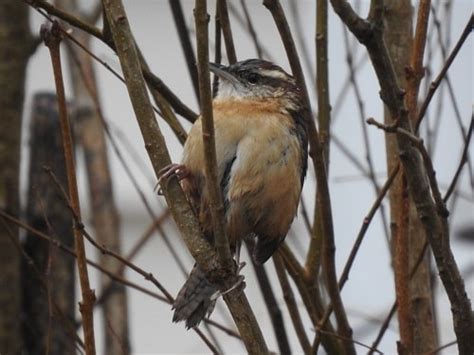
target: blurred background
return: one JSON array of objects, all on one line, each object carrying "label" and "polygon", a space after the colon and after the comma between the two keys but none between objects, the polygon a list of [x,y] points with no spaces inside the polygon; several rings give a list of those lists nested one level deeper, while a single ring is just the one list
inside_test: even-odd
[{"label": "blurred background", "polygon": [[[382,186],[387,176],[385,133],[364,123],[369,116],[383,122],[384,110],[379,95],[379,86],[365,50],[345,28],[329,5],[328,18],[329,97],[332,108],[329,180],[335,230],[337,271],[339,275],[344,266],[359,230],[377,195],[369,175],[368,156],[375,181]],[[107,125],[106,146],[111,179],[111,191],[116,207],[116,231],[120,236],[120,255],[128,256],[141,240],[146,240],[131,260],[142,269],[153,274],[174,297],[187,276],[177,264],[178,257],[188,273],[194,262],[186,248],[167,209],[165,200],[154,191],[156,181],[130,101],[126,87],[100,63],[93,61],[101,110]],[[379,210],[372,221],[356,258],[342,296],[356,341],[371,345],[395,299],[393,268],[390,249],[390,210],[387,198],[383,203],[384,214]],[[464,138],[472,119],[473,45],[469,37],[449,70],[450,89],[445,81],[435,95],[421,127],[421,133],[431,154],[442,194],[446,192],[458,167],[464,147]],[[194,112],[200,111],[174,21],[170,1],[125,0],[124,4],[134,36],[151,70]],[[171,306],[134,289],[126,288],[126,315],[131,354],[169,353],[208,353],[209,349],[194,332],[186,330],[183,324],[173,324]],[[227,1],[237,56],[239,60],[261,56],[291,72],[285,52],[272,16],[260,1]],[[472,14],[472,1],[432,1],[424,64],[426,69],[420,92],[421,103],[428,92],[430,83],[438,74]],[[452,248],[470,297],[474,296],[474,190],[472,168],[473,145],[470,144],[468,164],[462,171],[454,193],[448,203]],[[29,172],[31,154],[42,146],[32,146],[31,117],[35,115],[35,94],[56,92],[48,48],[39,43],[27,66],[21,150],[21,188],[22,216],[26,217],[31,186]],[[281,1],[292,31],[303,66],[310,96],[316,111],[315,48],[316,3],[312,1]],[[249,264],[242,270],[247,284],[246,291],[271,351],[279,351],[269,315],[247,254],[242,258]],[[449,303],[434,266],[431,262],[432,286],[438,344],[442,345],[455,340]],[[89,233],[95,236],[91,182],[86,165],[89,154],[80,135],[76,157],[82,218]],[[310,238],[301,207],[286,241],[303,264]],[[290,347],[295,354],[302,351],[285,304],[273,263],[265,265],[286,325]],[[62,44],[62,58],[68,102],[72,110],[80,106],[80,96],[74,83],[73,56],[65,54],[71,44]],[[118,56],[99,40],[90,38],[90,51],[117,72],[121,73]],[[114,325],[97,308],[94,317],[98,353],[106,353],[105,335]],[[395,316],[377,349],[388,354],[396,353],[400,334]],[[181,159],[182,145],[167,124],[156,115],[174,163]],[[314,171],[310,167],[303,192],[303,201],[312,224],[316,190]],[[239,340],[214,329],[220,345],[225,353],[245,353],[245,348]],[[181,5],[194,50],[195,44],[193,1],[183,0]],[[230,328],[236,329],[224,303],[220,300],[211,318]],[[211,59],[215,54],[215,2],[208,1]],[[126,267],[123,277],[151,291],[159,291],[148,281]],[[30,7],[30,27],[35,37],[46,18]],[[90,284],[98,296],[104,288],[101,273],[90,267]],[[76,15],[92,13],[97,5],[93,0],[77,0]],[[313,327],[300,298],[296,295],[304,326],[311,340],[314,336]],[[101,252],[86,242],[87,257],[98,262]],[[361,17],[367,13],[369,1],[352,1]],[[64,23],[72,36],[83,39],[83,32]],[[190,121],[177,116],[186,131],[191,127]],[[249,19],[254,27],[258,48],[249,28]],[[442,354],[456,354],[456,347],[449,347]],[[357,352],[367,352],[365,348],[356,345]],[[67,9],[67,0],[56,5]],[[81,295],[76,280],[76,297]],[[158,217],[159,230],[153,228]],[[122,313],[121,309],[114,309],[113,314]],[[224,49],[222,62],[227,63]],[[100,11],[97,26],[101,28]],[[413,3],[414,15],[418,4]]]}]

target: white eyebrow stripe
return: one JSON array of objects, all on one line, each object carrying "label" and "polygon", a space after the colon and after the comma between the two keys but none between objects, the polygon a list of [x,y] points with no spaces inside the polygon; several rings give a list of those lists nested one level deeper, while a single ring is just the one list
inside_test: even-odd
[{"label": "white eyebrow stripe", "polygon": [[283,79],[283,80],[287,79],[287,76],[283,73],[277,70],[267,70],[263,69],[265,70],[260,70],[259,73],[263,76],[271,77],[274,78],[279,79]]}]

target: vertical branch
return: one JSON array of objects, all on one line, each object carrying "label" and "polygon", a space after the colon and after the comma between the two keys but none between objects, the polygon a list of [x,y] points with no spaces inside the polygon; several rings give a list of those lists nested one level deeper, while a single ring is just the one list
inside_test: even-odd
[{"label": "vertical branch", "polygon": [[257,32],[256,32],[251,19],[246,3],[246,0],[240,0],[241,6],[244,13],[244,16],[246,21],[248,32],[250,35],[254,44],[257,55],[257,57],[261,59],[263,58],[261,45],[258,39]]},{"label": "vertical branch", "polygon": [[[327,171],[329,167],[330,120],[329,80],[328,73],[328,21],[327,17],[328,13],[328,6],[327,0],[318,0],[316,7],[316,81],[318,109],[319,134]],[[312,234],[305,267],[308,274],[308,279],[315,281],[319,272],[321,260],[322,232],[322,226],[319,212],[320,205],[316,203],[314,213],[314,223],[312,229]],[[317,195],[316,201],[320,200]],[[320,193],[317,190],[316,194]]]},{"label": "vertical branch", "polygon": [[[411,324],[410,294],[408,274],[409,258],[409,241],[410,207],[407,187],[402,168],[402,172],[395,180],[389,195],[391,227],[392,248],[396,297],[398,305],[398,320],[400,339],[398,346],[400,353],[411,353],[413,344],[413,328]],[[397,79],[402,86],[406,86],[406,71],[409,65],[409,58],[412,47],[412,5],[410,0],[396,1],[387,1],[387,9],[384,17],[386,22],[387,30],[384,35]],[[397,141],[394,135],[386,134],[385,138],[387,162],[387,168],[390,169],[399,164]],[[392,116],[389,110],[385,108],[384,122],[388,123],[397,118]]]},{"label": "vertical branch", "polygon": [[[270,317],[276,340],[278,344],[279,352],[282,354],[291,354],[291,349],[289,343],[282,312],[274,293],[269,277],[264,265],[259,265],[251,258],[252,265],[266,306]],[[254,248],[254,244],[252,240],[246,241],[246,246],[250,256]]]},{"label": "vertical branch", "polygon": [[263,4],[268,8],[274,18],[277,27],[280,33],[292,70],[294,76],[303,93],[304,103],[309,110],[307,114],[307,119],[310,142],[311,147],[310,154],[315,166],[319,197],[317,201],[319,214],[321,214],[322,230],[324,238],[323,245],[323,255],[324,273],[329,295],[333,305],[338,327],[339,334],[343,340],[344,348],[348,354],[355,354],[355,349],[352,340],[352,330],[349,324],[340,293],[339,291],[335,266],[335,251],[334,232],[329,189],[327,179],[327,174],[326,163],[324,158],[323,147],[318,132],[314,123],[310,116],[310,102],[300,62],[287,20],[280,3],[278,0],[264,0]]},{"label": "vertical branch", "polygon": [[330,123],[331,119],[330,111],[331,111],[329,94],[328,57],[328,0],[317,0],[316,16],[316,66],[317,70],[316,75],[318,106],[318,113],[319,133],[323,148],[326,165],[329,166]]},{"label": "vertical branch", "polygon": [[291,318],[299,341],[303,351],[306,355],[311,353],[311,345],[309,341],[303,325],[296,301],[287,276],[282,258],[278,252],[273,257],[273,261],[275,266],[276,272],[279,279],[283,294],[284,299],[287,305],[288,310]]},{"label": "vertical branch", "polygon": [[227,0],[218,0],[217,5],[217,9],[219,17],[225,45],[226,49],[227,57],[230,65],[237,61],[237,58],[234,44],[232,34],[230,22],[227,5]]},{"label": "vertical branch", "polygon": [[[58,97],[58,105],[66,168],[69,193],[69,198],[71,202],[71,206],[76,216],[80,216],[80,207],[76,177],[71,128],[67,113],[63,79],[62,77],[60,53],[60,45],[61,37],[58,23],[54,22],[51,29],[42,28],[42,34],[45,44],[49,48],[53,67],[55,83]],[[74,230],[75,246],[77,257],[77,263],[81,289],[83,301],[80,305],[80,310],[82,315],[86,353],[89,355],[95,354],[95,346],[93,316],[93,306],[95,299],[94,293],[90,288],[86,257],[83,238],[79,226],[75,225]]]},{"label": "vertical branch", "polygon": [[197,71],[196,64],[196,60],[192,46],[189,33],[184,16],[180,0],[169,0],[169,4],[171,9],[174,21],[186,62],[188,70],[197,100],[200,101],[199,94],[199,88]]},{"label": "vertical branch", "polygon": [[407,354],[412,353],[413,339],[413,328],[411,320],[412,311],[410,306],[409,270],[409,252],[408,248],[409,244],[409,198],[405,179],[402,179],[402,187],[401,206],[399,206],[401,211],[408,211],[405,213],[399,213],[397,224],[397,233],[392,236],[394,240],[394,258],[395,280],[395,286],[398,309],[398,315],[400,338],[398,345],[398,350],[400,354]]},{"label": "vertical branch", "polygon": [[[220,270],[224,275],[223,285],[228,290],[236,281],[232,271],[234,270],[234,263],[231,256],[229,244],[225,234],[223,223],[224,209],[218,178],[217,170],[212,106],[209,74],[208,29],[209,16],[207,12],[206,0],[196,0],[194,13],[196,24],[196,34],[198,46],[198,70],[201,104],[203,139],[205,154],[205,167],[210,199],[210,207],[212,219],[215,246],[220,266]],[[223,297],[226,302],[240,332],[243,340],[249,353],[267,353],[268,351],[262,334],[255,317],[245,296],[242,291],[233,291]]]},{"label": "vertical branch", "polygon": [[[430,265],[430,252],[428,252],[415,273],[409,282],[409,293],[410,303],[403,312],[399,300],[399,314],[406,311],[410,316],[409,323],[404,325],[410,329],[408,349],[412,353],[422,353],[430,351],[437,347],[437,341],[432,298],[432,291]],[[411,124],[415,125],[418,109],[418,100],[420,84],[424,74],[423,60],[427,37],[427,31],[431,4],[431,0],[422,0],[419,4],[413,44],[409,58],[409,67],[405,68],[406,74],[406,91],[405,102],[408,110]],[[408,206],[402,209],[409,211],[409,225],[407,245],[409,260],[404,272],[408,273],[408,266],[414,264],[418,256],[426,243],[426,236],[421,222],[417,215],[413,201],[409,201]]]},{"label": "vertical branch", "polygon": [[223,223],[224,219],[224,208],[218,179],[214,129],[212,105],[212,99],[209,75],[208,30],[209,15],[207,13],[206,0],[197,0],[196,3],[194,13],[196,24],[196,40],[198,44],[198,71],[201,105],[201,112],[203,139],[205,155],[205,167],[210,208],[215,245],[220,264],[225,270],[233,270],[233,264],[228,241],[226,237]]},{"label": "vertical branch", "polygon": [[[76,122],[78,142],[83,149],[88,183],[91,210],[93,215],[92,224],[100,243],[120,254],[121,248],[121,227],[120,218],[116,206],[113,191],[113,184],[106,144],[104,130],[100,115],[101,112],[92,58],[86,53],[67,40],[66,52],[68,59],[68,67],[71,78],[72,89],[74,94],[76,111]],[[101,308],[104,321],[102,329],[105,336],[105,342],[103,351],[107,354],[115,354],[120,353],[124,355],[130,353],[129,325],[126,288],[122,285],[114,282],[109,296]],[[99,261],[101,266],[111,271],[117,272],[121,264],[116,260],[100,254]],[[80,31],[75,35],[84,47],[89,48],[91,37],[87,33]],[[79,11],[77,2],[69,0],[63,0],[62,5],[69,11],[74,13]],[[101,288],[104,289],[110,279],[105,275],[101,275]]]}]

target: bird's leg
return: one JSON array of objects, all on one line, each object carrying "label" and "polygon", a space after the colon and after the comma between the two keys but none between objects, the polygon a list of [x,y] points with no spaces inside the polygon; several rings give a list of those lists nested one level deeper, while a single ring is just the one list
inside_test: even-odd
[{"label": "bird's leg", "polygon": [[[156,190],[163,182],[167,185],[171,179],[171,178],[176,177],[180,181],[190,176],[190,172],[187,170],[186,165],[173,163],[166,166],[158,172],[159,176],[158,182],[155,186],[154,190]],[[162,189],[158,190],[158,194],[162,194],[161,190]]]},{"label": "bird's leg", "polygon": [[235,256],[235,260],[237,268],[236,270],[237,280],[230,288],[224,291],[219,290],[216,292],[211,296],[211,300],[213,301],[220,297],[225,295],[239,287],[240,287],[243,283],[245,288],[244,278],[245,279],[244,275],[240,275],[240,272],[246,264],[245,262],[240,262],[241,243],[237,243],[236,247]]},{"label": "bird's leg", "polygon": [[240,262],[240,258],[242,242],[238,242],[236,246],[235,255],[235,260],[237,268],[236,272],[237,276],[246,264],[245,262]]},{"label": "bird's leg", "polygon": [[[245,288],[245,284],[244,279],[245,279],[243,275],[238,275],[237,281],[229,288],[227,290],[223,291],[217,290],[211,297],[211,301],[215,301],[216,300],[220,297],[225,295],[241,286],[243,283],[243,287],[242,290],[238,291],[240,292]],[[245,265],[245,263],[241,263],[244,265]],[[240,267],[239,270],[241,269]]]}]

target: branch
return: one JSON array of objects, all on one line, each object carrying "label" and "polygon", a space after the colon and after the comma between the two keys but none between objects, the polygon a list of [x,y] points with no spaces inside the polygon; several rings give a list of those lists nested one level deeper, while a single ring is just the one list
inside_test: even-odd
[{"label": "branch", "polygon": [[[145,144],[148,154],[157,177],[160,176],[160,170],[171,163],[165,142],[153,113],[141,71],[138,57],[123,6],[120,0],[104,0],[103,4],[120,61],[133,107]],[[167,184],[163,184],[161,187],[170,209],[185,242],[195,259],[204,270],[208,271],[217,269],[214,257],[215,253],[202,235],[198,222],[178,182],[173,179]]]},{"label": "branch", "polygon": [[[427,175],[423,167],[423,160],[409,137],[397,130],[396,135],[401,162],[404,168],[410,192],[434,254],[440,277],[450,300],[453,317],[454,328],[457,338],[460,353],[473,353],[474,346],[474,322],[470,300],[467,296],[464,284],[450,247],[448,222],[446,216],[441,214],[431,196]],[[372,1],[369,17],[369,26],[361,25],[367,22],[357,16],[348,3],[342,0],[331,0],[334,8],[342,20],[354,34],[366,47],[370,57],[381,88],[380,94],[392,117],[396,117],[399,123],[399,127],[411,134],[412,130],[408,116],[408,112],[403,99],[404,93],[399,87],[389,55],[383,41],[383,24],[382,20],[383,2],[379,0]],[[433,193],[435,189],[431,186]],[[359,30],[364,27],[364,31]]]},{"label": "branch", "polygon": [[[389,189],[396,177],[398,173],[400,165],[398,164],[395,169],[391,172],[387,180],[376,199],[369,212],[364,219],[349,256],[339,279],[339,289],[342,290],[348,279],[350,271],[354,262],[356,256],[368,229],[372,220],[381,204]],[[323,327],[328,320],[333,310],[332,305],[329,305],[326,310],[317,327]],[[314,342],[313,349],[317,349],[319,345],[320,339],[318,333]]]},{"label": "branch", "polygon": [[446,203],[454,191],[456,187],[457,182],[463,167],[468,161],[468,149],[473,134],[474,124],[474,114],[471,119],[465,143],[460,162],[453,178],[450,184],[444,197],[443,198],[443,202]]},{"label": "branch", "polygon": [[209,75],[208,32],[208,27],[209,15],[207,14],[206,1],[198,0],[196,3],[194,13],[196,25],[196,41],[198,44],[198,73],[201,104],[202,139],[203,139],[205,158],[205,169],[208,193],[209,195],[209,207],[212,219],[212,228],[214,236],[214,242],[220,265],[227,271],[232,271],[234,267],[230,250],[229,243],[226,237],[223,223],[224,219],[224,209],[222,195],[218,178],[214,128],[212,104],[212,99]]},{"label": "branch", "polygon": [[[105,269],[98,264],[86,258],[87,264],[110,277],[112,280],[116,281],[161,301],[169,304],[173,304],[174,299],[158,281],[152,274],[131,263],[128,264],[133,265],[131,269],[142,275],[146,280],[151,282],[160,289],[161,292],[165,291],[164,296],[148,290],[130,281],[125,279],[119,275],[111,272]],[[73,257],[77,258],[76,252],[72,249],[66,246],[57,240],[30,226],[10,215],[0,210],[0,215],[3,219],[8,221],[27,231],[32,235],[49,242],[56,247],[67,253]],[[214,326],[227,334],[236,338],[240,339],[240,336],[233,331],[215,322],[208,319],[204,319],[204,322]],[[87,234],[94,242],[94,245],[99,248],[100,251],[113,257],[118,256],[117,260],[121,261],[126,260],[117,254],[114,254],[104,247],[98,244]],[[216,350],[210,342],[199,329],[195,328],[196,332],[211,350],[216,354]],[[49,174],[61,192],[62,197],[66,200],[68,207],[72,212],[67,196],[61,186],[57,184],[57,180],[55,180],[54,174]],[[100,298],[97,303],[101,302]]]},{"label": "branch", "polygon": [[186,62],[188,70],[194,90],[198,102],[200,101],[199,94],[199,90],[198,77],[196,65],[196,60],[190,37],[189,33],[184,16],[180,0],[169,0],[169,4],[171,9],[174,21],[181,45]]},{"label": "branch", "polygon": [[243,11],[247,26],[247,30],[252,39],[252,41],[254,45],[257,56],[260,59],[262,59],[262,50],[260,42],[259,43],[257,32],[256,32],[254,27],[246,4],[246,0],[240,0],[241,6]]},{"label": "branch", "polygon": [[[39,12],[49,20],[52,21],[48,16],[43,13],[40,9],[44,9],[48,14],[56,16],[73,26],[74,26],[88,33],[94,37],[100,40],[107,45],[113,50],[116,51],[113,41],[99,29],[85,23],[78,18],[56,8],[44,0],[22,0],[34,7]],[[143,74],[146,78],[147,84],[159,91],[169,103],[175,111],[190,122],[194,122],[198,116],[188,107],[169,89],[164,82],[155,75],[144,68],[142,68]],[[103,61],[99,60],[97,56],[93,56],[95,60],[97,60],[103,65],[113,72],[109,65]],[[68,38],[74,38],[65,31],[63,31]],[[119,75],[115,74],[120,79]]]},{"label": "branch", "polygon": [[[334,233],[330,197],[327,179],[327,168],[324,156],[324,150],[317,131],[314,121],[310,116],[311,109],[310,102],[301,66],[288,23],[280,3],[278,0],[264,0],[263,4],[268,8],[274,18],[287,54],[292,70],[296,80],[303,93],[304,104],[308,108],[307,119],[311,148],[310,154],[315,166],[318,189],[318,206],[324,239],[323,250],[323,255],[325,267],[325,276],[329,295],[334,306],[338,327],[338,331],[343,339],[352,339],[352,333],[338,288],[335,266],[335,252]],[[347,340],[343,342],[347,354],[355,354],[354,344]]]},{"label": "branch", "polygon": [[237,58],[234,44],[227,6],[227,0],[218,0],[217,5],[220,23],[226,49],[227,57],[230,65],[237,62]]},{"label": "branch", "polygon": [[[327,0],[317,1],[316,14],[316,81],[318,112],[319,134],[327,169],[329,165],[330,129],[330,121],[331,117],[330,110],[329,89],[328,66],[328,39]],[[318,210],[322,208],[321,203],[317,203],[314,207],[313,224],[311,231],[311,240],[307,255],[305,268],[307,272],[307,279],[316,280],[320,270],[321,260],[321,254],[323,238],[321,215]],[[319,202],[319,189],[317,189],[315,199]]]},{"label": "branch", "polygon": [[273,260],[277,275],[279,279],[283,294],[283,297],[286,303],[295,331],[303,351],[306,355],[311,353],[311,344],[310,344],[302,322],[301,318],[296,301],[287,276],[282,259],[279,253],[277,253],[273,256]]},{"label": "branch", "polygon": [[421,122],[432,99],[436,91],[445,77],[448,70],[468,37],[472,32],[474,24],[474,15],[471,15],[461,35],[442,68],[440,72],[436,78],[431,84],[427,95],[424,101],[419,110],[415,126],[415,132],[418,132]]},{"label": "branch", "polygon": [[[283,354],[290,354],[291,350],[286,330],[284,318],[278,301],[276,298],[270,279],[264,265],[258,264],[251,258],[250,258],[266,307],[269,314],[273,329],[280,353]],[[245,243],[250,256],[254,248],[255,242],[249,239]]]},{"label": "branch", "polygon": [[[62,38],[58,23],[54,21],[51,28],[44,26],[41,29],[41,34],[47,47],[50,51],[58,100],[58,107],[63,145],[69,194],[72,209],[76,215],[80,216],[80,208],[75,168],[74,163],[74,156],[71,127],[67,113],[65,93],[61,67],[60,48],[60,42]],[[90,289],[90,286],[83,238],[76,224],[74,228],[75,247],[77,255],[77,263],[82,296],[83,300],[79,307],[82,314],[86,353],[91,355],[95,354],[94,324],[93,321],[93,306],[95,299],[94,291]]]},{"label": "branch", "polygon": [[[220,266],[223,289],[228,289],[237,281],[234,272],[234,264],[230,251],[229,243],[226,237],[223,223],[224,210],[222,197],[218,180],[215,145],[214,128],[209,73],[208,34],[208,24],[209,18],[206,7],[206,0],[196,0],[194,13],[196,25],[196,37],[198,45],[198,71],[201,105],[203,139],[205,155],[205,167],[210,208],[211,212],[215,246]],[[243,340],[249,353],[257,353],[261,354],[268,353],[266,344],[256,319],[243,291],[235,290],[223,296],[225,301],[241,334]]]},{"label": "branch", "polygon": [[101,30],[96,27],[85,22],[79,18],[65,11],[59,9],[45,0],[23,0],[28,4],[35,8],[40,8],[44,9],[47,13],[56,17],[63,20],[73,26],[80,29],[89,34],[103,41],[105,41]]},{"label": "branch", "polygon": [[378,128],[383,130],[389,133],[396,133],[404,136],[410,140],[414,146],[418,149],[421,154],[424,164],[426,171],[433,196],[438,212],[441,217],[446,218],[449,216],[449,212],[447,209],[441,196],[436,178],[436,174],[433,166],[431,158],[428,152],[425,147],[422,139],[414,135],[410,132],[402,128],[391,125],[390,126],[377,122],[373,118],[369,118],[366,122],[370,125],[374,125]]}]

